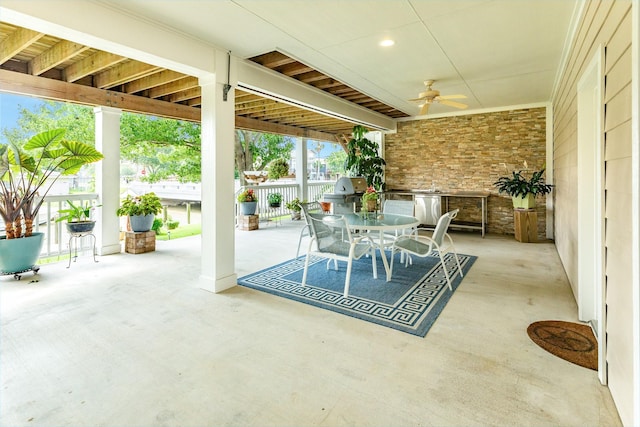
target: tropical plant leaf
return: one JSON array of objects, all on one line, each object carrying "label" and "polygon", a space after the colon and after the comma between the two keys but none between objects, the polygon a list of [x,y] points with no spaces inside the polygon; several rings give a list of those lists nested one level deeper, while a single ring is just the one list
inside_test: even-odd
[{"label": "tropical plant leaf", "polygon": [[34,136],[22,147],[26,150],[30,150],[40,148],[45,148],[57,142],[61,141],[66,131],[65,129],[55,129],[40,133]]}]

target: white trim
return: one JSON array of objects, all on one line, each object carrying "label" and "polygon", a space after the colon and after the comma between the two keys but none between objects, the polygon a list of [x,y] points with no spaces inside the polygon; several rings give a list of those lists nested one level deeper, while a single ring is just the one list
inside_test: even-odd
[{"label": "white trim", "polygon": [[632,181],[632,203],[631,232],[632,246],[631,250],[632,262],[632,326],[632,345],[633,369],[631,381],[633,385],[632,398],[633,411],[631,425],[640,425],[640,63],[640,5],[636,2],[632,2],[632,38],[631,42],[632,60],[632,114],[631,118],[632,134],[632,163],[631,167]]},{"label": "white trim", "polygon": [[551,105],[550,101],[537,103],[521,104],[508,106],[496,107],[480,109],[470,110],[456,111],[445,113],[416,116],[394,119],[398,122],[402,122],[433,119],[440,118],[462,116],[497,112],[526,109],[539,108],[549,108]]},{"label": "white trim", "polygon": [[[547,184],[554,184],[554,135],[553,128],[554,124],[553,105],[549,104],[546,109],[546,118],[545,122],[546,126],[546,161],[545,180]],[[554,193],[553,191],[547,195],[545,204],[546,212],[546,237],[551,240],[555,240],[555,230],[554,226],[555,222],[554,197]]]},{"label": "white trim", "polygon": [[580,320],[593,323],[598,340],[598,375],[602,384],[607,384],[606,354],[606,316],[604,292],[604,240],[605,236],[604,227],[604,110],[604,46],[600,45],[596,50],[589,64],[579,78],[577,85],[577,135],[579,143],[577,147],[577,179],[580,184],[577,191],[578,231],[578,283],[577,288],[578,316]]},{"label": "white trim", "polygon": [[566,36],[562,56],[551,94],[551,100],[555,99],[560,88],[560,84],[563,76],[567,69],[567,65],[575,42],[577,39],[576,35],[588,2],[584,1],[578,1],[575,5],[571,20],[570,28]]}]

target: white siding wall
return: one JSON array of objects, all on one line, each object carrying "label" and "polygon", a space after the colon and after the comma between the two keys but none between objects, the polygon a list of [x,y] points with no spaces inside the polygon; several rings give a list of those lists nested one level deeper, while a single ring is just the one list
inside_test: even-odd
[{"label": "white siding wall", "polygon": [[605,217],[607,334],[607,355],[609,386],[624,425],[633,425],[633,306],[631,238],[631,141],[631,39],[631,1],[592,1],[586,5],[558,91],[553,101],[555,114],[554,127],[554,155],[556,196],[556,244],[575,295],[577,295],[578,265],[577,191],[580,184],[577,179],[577,150],[579,142],[577,138],[577,82],[600,45],[605,46],[605,165]]}]

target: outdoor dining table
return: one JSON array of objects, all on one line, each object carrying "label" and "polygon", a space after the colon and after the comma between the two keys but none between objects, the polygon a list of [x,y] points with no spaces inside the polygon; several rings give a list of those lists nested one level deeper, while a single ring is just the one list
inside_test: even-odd
[{"label": "outdoor dining table", "polygon": [[391,281],[391,272],[384,248],[384,231],[390,231],[401,230],[416,227],[421,223],[416,217],[396,214],[382,213],[348,213],[343,215],[350,229],[354,231],[366,231],[373,232],[378,231],[380,235],[377,242],[377,245],[381,255],[386,274],[386,280]]}]

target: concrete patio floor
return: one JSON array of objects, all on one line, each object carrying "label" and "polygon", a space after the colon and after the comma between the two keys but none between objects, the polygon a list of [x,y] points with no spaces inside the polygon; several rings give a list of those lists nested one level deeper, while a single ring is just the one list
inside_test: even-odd
[{"label": "concrete patio floor", "polygon": [[[21,281],[0,277],[1,325],[0,425],[5,426],[411,426],[445,425],[542,426],[621,425],[608,389],[598,383],[597,373],[556,358],[530,342],[525,329],[534,321],[550,319],[576,321],[577,308],[553,243],[519,244],[510,236],[487,235],[484,239],[477,233],[453,232],[457,251],[479,257],[425,339],[310,306],[238,286],[217,295],[198,288],[200,236],[157,243],[157,251],[138,255],[123,254],[100,257],[96,264],[87,253],[66,269],[66,262],[43,266],[39,275],[25,274]],[[279,227],[261,222],[259,231],[236,231],[236,270],[240,276],[294,257],[301,223],[285,219]]]}]

